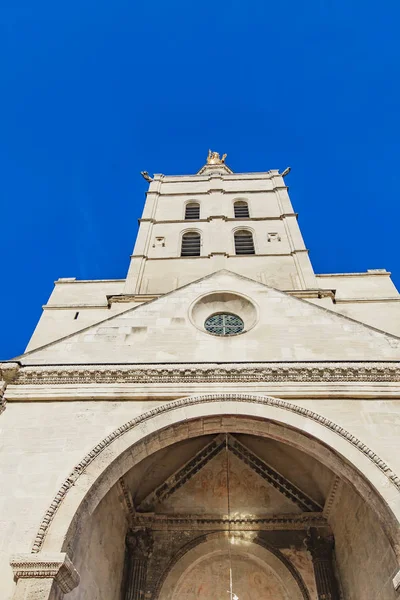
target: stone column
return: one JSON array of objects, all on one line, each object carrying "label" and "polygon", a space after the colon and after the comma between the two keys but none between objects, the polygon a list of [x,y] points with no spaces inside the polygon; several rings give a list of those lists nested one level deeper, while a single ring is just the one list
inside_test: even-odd
[{"label": "stone column", "polygon": [[126,538],[126,554],[127,552],[125,591],[124,600],[144,600],[148,560],[152,552],[153,545],[153,541],[151,533],[149,529],[134,531],[128,531]]},{"label": "stone column", "polygon": [[63,597],[63,595],[73,590],[79,583],[79,575],[66,553],[38,553],[36,554],[24,554],[14,555],[10,562],[14,575],[14,579],[17,584],[13,599],[16,600],[55,600]]},{"label": "stone column", "polygon": [[318,596],[318,600],[340,600],[338,586],[333,566],[333,555],[334,541],[333,536],[322,537],[315,528],[311,528],[304,542],[312,557],[316,582]]}]

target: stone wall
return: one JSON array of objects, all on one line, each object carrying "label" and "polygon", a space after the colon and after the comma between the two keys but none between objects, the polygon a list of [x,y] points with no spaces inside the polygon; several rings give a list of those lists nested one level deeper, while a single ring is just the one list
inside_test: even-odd
[{"label": "stone wall", "polygon": [[119,600],[121,592],[121,585],[125,554],[125,535],[127,528],[127,522],[118,493],[118,488],[114,486],[101,502],[90,519],[83,523],[76,548],[70,554],[75,566],[80,575],[80,585],[68,594],[68,600]]},{"label": "stone wall", "polygon": [[[0,489],[0,545],[0,597],[6,600],[12,597],[13,585],[9,559],[12,553],[29,552],[42,518],[62,483],[76,465],[92,448],[113,431],[135,417],[165,403],[159,402],[125,401],[96,401],[92,400],[48,402],[22,402],[9,402],[0,418],[2,446],[0,458],[0,471],[2,475],[2,485]],[[363,579],[366,564],[372,577],[375,567],[378,579],[388,586],[388,595],[379,600],[390,600],[395,597],[390,586],[396,564],[374,515],[362,506],[362,499],[345,497],[332,516],[333,527],[338,533],[338,547],[347,552],[348,562],[344,558],[340,566],[345,581],[351,595],[345,600],[358,600],[353,590]],[[393,420],[398,413],[399,401],[331,400],[297,400],[294,404],[316,412],[339,424],[366,443],[396,471],[400,472],[400,454],[396,450],[398,446],[398,426]],[[238,406],[234,410],[220,402],[217,407],[220,412],[238,413]],[[354,582],[349,563],[357,565],[359,580]],[[340,441],[340,437],[326,428],[323,435]],[[268,408],[260,405],[258,415],[269,417]],[[210,412],[215,405],[211,403],[197,409]],[[384,549],[389,562],[382,567],[378,561],[384,556]],[[351,528],[349,523],[356,513],[358,526]],[[165,414],[164,426],[168,425],[173,414]],[[362,453],[348,444],[355,458]],[[308,427],[311,436],[316,425],[309,421]],[[292,413],[285,411],[284,416],[288,419]],[[393,486],[393,502],[396,491]],[[375,469],[371,460],[370,469]],[[358,550],[354,547],[358,539]],[[242,404],[244,413],[247,407]]]},{"label": "stone wall", "polygon": [[394,590],[392,580],[398,569],[396,558],[384,533],[376,517],[361,498],[348,486],[344,486],[339,499],[332,509],[330,521],[335,534],[335,552],[338,570],[343,592],[344,600],[398,600],[398,595]]}]

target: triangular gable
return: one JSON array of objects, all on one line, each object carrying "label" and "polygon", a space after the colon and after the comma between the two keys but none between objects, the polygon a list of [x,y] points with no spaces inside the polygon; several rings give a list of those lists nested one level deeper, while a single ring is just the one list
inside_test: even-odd
[{"label": "triangular gable", "polygon": [[227,473],[227,467],[229,472],[229,513],[233,517],[256,514],[268,515],[279,514],[295,514],[303,512],[297,505],[288,498],[284,496],[231,452],[228,457],[225,452],[221,452],[211,460],[187,482],[164,501],[155,507],[156,513],[165,514],[187,514],[223,516],[228,516]]},{"label": "triangular gable", "polygon": [[228,487],[230,491],[229,504],[233,514],[246,509],[246,514],[255,514],[261,506],[263,514],[293,513],[302,512],[321,512],[323,507],[277,470],[258,456],[249,448],[231,434],[219,435],[213,438],[207,445],[203,447],[182,466],[149,493],[137,506],[137,514],[153,512],[168,514],[172,513],[225,514],[228,506]]},{"label": "triangular gable", "polygon": [[[400,339],[351,319],[252,280],[228,271],[220,271],[178,289],[150,302],[125,311],[62,339],[27,353],[19,358],[23,364],[83,364],[118,363],[218,362],[301,361],[400,360]],[[211,335],[193,322],[192,309],[197,300],[215,292],[234,294],[245,299],[254,305],[257,317],[253,326],[243,334],[227,337]]]}]

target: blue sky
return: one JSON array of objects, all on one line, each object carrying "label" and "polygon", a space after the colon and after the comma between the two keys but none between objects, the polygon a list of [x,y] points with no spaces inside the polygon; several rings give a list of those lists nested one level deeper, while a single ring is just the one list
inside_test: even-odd
[{"label": "blue sky", "polygon": [[292,167],[287,183],[316,272],[364,271],[370,268],[387,268],[400,288],[400,260],[398,254],[399,192],[400,88],[399,1],[377,4],[371,0],[244,1],[202,2],[177,0],[144,2],[88,0],[70,3],[18,1],[2,4],[0,24],[1,77],[0,81],[1,263],[0,358],[9,358],[23,351],[57,278],[74,276],[86,279],[125,277],[147,186],[139,174],[141,170],[171,174],[196,172],[204,162],[208,148],[228,153],[228,165],[237,172]]}]

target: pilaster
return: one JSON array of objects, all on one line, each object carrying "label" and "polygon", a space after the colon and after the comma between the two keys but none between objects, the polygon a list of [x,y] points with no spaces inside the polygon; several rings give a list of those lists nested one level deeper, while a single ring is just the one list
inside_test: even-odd
[{"label": "pilaster", "polygon": [[305,541],[305,544],[312,557],[316,582],[318,596],[318,600],[340,600],[339,592],[333,565],[333,553],[334,543],[333,536],[321,536],[315,528],[311,528]]},{"label": "pilaster", "polygon": [[153,547],[153,540],[151,532],[149,529],[135,531],[131,530],[127,532],[126,541],[126,575],[124,595],[124,600],[142,600],[145,595],[145,590],[147,571],[148,560],[151,555]]}]

